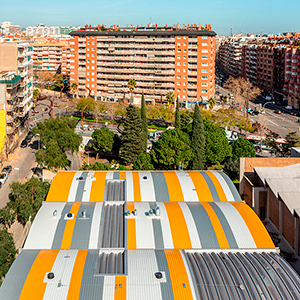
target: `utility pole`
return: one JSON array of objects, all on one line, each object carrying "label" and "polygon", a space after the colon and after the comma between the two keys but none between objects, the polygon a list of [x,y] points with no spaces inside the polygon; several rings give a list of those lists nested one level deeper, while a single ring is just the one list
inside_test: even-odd
[{"label": "utility pole", "polygon": [[245,139],[247,139],[247,133],[248,117],[248,103],[249,87],[249,80],[247,77],[247,92],[246,103],[245,107],[246,111],[246,117],[245,132]]}]

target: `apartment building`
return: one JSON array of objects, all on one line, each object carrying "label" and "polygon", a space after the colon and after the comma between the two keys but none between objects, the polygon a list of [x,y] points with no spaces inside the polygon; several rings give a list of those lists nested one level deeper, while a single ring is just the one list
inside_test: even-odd
[{"label": "apartment building", "polygon": [[2,42],[0,45],[0,70],[3,76],[2,79],[7,88],[6,97],[7,126],[6,131],[7,135],[11,136],[11,146],[15,142],[22,131],[26,129],[29,111],[33,104],[33,89],[32,82],[33,78],[32,71],[32,53],[33,55],[32,47],[29,43],[21,42]]},{"label": "apartment building", "polygon": [[211,29],[211,24],[203,28],[196,25],[182,28],[178,27],[159,27],[150,25],[144,28],[137,27],[124,29],[119,27],[105,31],[101,31],[96,28],[87,27],[75,32],[71,32],[70,66],[70,82],[78,83],[79,96],[83,96],[88,94],[102,100],[108,100],[129,99],[129,91],[127,87],[128,80],[135,79],[137,84],[134,93],[134,103],[139,103],[143,91],[147,101],[163,102],[166,94],[171,91],[189,106],[191,101],[199,101],[204,102],[214,95],[215,91],[214,83],[215,79],[215,33]]},{"label": "apartment building", "polygon": [[245,62],[245,73],[244,77],[249,78],[249,79],[252,83],[256,85],[257,83],[257,75],[256,77],[257,71],[257,45],[246,45],[244,47],[246,55]]},{"label": "apartment building", "polygon": [[70,70],[69,55],[70,46],[69,43],[70,43],[68,39],[63,39],[65,40],[60,39],[48,38],[36,38],[30,42],[33,48],[33,70],[55,72],[61,67],[62,74],[68,74]]},{"label": "apartment building", "polygon": [[288,95],[288,105],[292,106],[297,109],[300,108],[299,104],[300,98],[300,48],[289,47],[285,49],[284,58],[284,79],[283,92]]},{"label": "apartment building", "polygon": [[56,35],[60,35],[60,27],[56,26],[51,26],[49,27],[44,25],[44,24],[40,24],[37,26],[30,26],[26,28],[26,34],[30,36],[45,36]]}]

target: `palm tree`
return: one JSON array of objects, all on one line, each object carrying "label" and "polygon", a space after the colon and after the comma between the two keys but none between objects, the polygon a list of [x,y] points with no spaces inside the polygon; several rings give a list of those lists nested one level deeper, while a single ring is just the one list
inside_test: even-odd
[{"label": "palm tree", "polygon": [[36,111],[37,99],[38,99],[40,95],[40,91],[37,89],[36,88],[33,92],[34,107],[34,113]]},{"label": "palm tree", "polygon": [[71,85],[71,88],[72,90],[74,96],[77,91],[78,89],[78,84],[75,82],[74,81]]},{"label": "palm tree", "polygon": [[166,94],[166,99],[168,102],[169,107],[171,105],[172,105],[175,99],[175,96],[173,92],[171,91]]},{"label": "palm tree", "polygon": [[127,84],[127,88],[128,87],[131,94],[131,103],[133,103],[133,94],[134,90],[136,87],[136,81],[134,79],[130,79]]},{"label": "palm tree", "polygon": [[211,110],[215,105],[216,103],[216,100],[213,98],[215,97],[210,97],[208,100],[208,104]]}]

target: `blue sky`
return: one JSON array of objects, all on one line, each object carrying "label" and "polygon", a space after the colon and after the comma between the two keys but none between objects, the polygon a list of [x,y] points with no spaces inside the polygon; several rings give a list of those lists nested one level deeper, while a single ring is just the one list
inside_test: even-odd
[{"label": "blue sky", "polygon": [[2,0],[0,11],[0,22],[9,21],[24,27],[41,23],[48,25],[68,25],[81,26],[88,24],[94,25],[101,24],[109,25],[116,24],[123,26],[133,24],[145,25],[151,22],[159,25],[188,24],[199,23],[203,24],[210,23],[218,35],[229,35],[232,24],[234,33],[279,33],[287,31],[300,31],[299,13],[300,5],[300,0],[189,0],[185,1],[173,0],[118,0],[112,1],[80,0],[52,0],[48,1],[38,0]]}]

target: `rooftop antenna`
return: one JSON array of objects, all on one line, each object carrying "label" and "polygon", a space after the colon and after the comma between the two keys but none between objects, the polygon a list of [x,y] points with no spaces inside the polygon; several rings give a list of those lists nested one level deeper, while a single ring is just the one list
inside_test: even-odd
[{"label": "rooftop antenna", "polygon": [[233,37],[233,26],[231,24],[231,37]]}]

